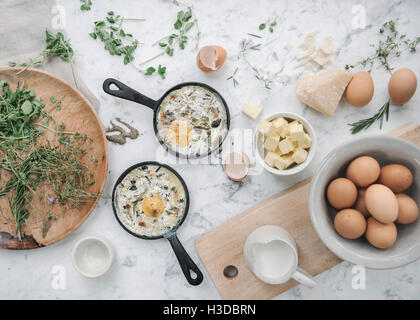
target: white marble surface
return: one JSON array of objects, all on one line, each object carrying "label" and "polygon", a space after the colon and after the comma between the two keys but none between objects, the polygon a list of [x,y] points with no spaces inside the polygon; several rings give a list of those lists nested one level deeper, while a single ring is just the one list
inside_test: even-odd
[{"label": "white marble surface", "polygon": [[[92,12],[80,12],[78,1],[58,0],[65,7],[67,32],[75,51],[76,64],[79,72],[89,87],[100,99],[102,104],[98,112],[105,127],[116,117],[128,120],[141,131],[142,137],[123,146],[109,144],[109,175],[105,191],[108,195],[117,177],[126,167],[141,161],[155,159],[159,147],[153,133],[151,110],[133,103],[114,99],[101,92],[102,81],[108,77],[115,77],[155,99],[172,86],[182,81],[199,81],[207,83],[220,91],[229,104],[232,116],[232,129],[255,128],[255,123],[240,113],[244,103],[251,102],[264,106],[264,116],[279,111],[291,111],[301,114],[313,124],[318,136],[318,150],[313,164],[302,175],[282,180],[266,172],[251,177],[241,184],[230,182],[219,165],[174,165],[184,177],[191,191],[192,202],[188,218],[179,231],[179,237],[194,260],[198,262],[205,275],[205,281],[198,287],[189,287],[166,240],[144,241],[127,234],[116,222],[110,204],[102,201],[83,225],[67,238],[52,246],[32,251],[0,251],[0,298],[8,299],[214,299],[220,298],[194,249],[194,240],[253,205],[310,176],[325,154],[341,142],[351,138],[347,124],[375,112],[387,99],[388,74],[381,69],[374,71],[375,95],[369,106],[359,110],[342,103],[333,118],[327,118],[303,106],[295,97],[295,81],[303,70],[290,68],[299,43],[307,32],[319,29],[319,39],[325,36],[333,36],[337,59],[332,66],[342,67],[346,64],[357,61],[371,53],[368,44],[377,42],[379,26],[389,19],[400,18],[399,27],[410,36],[418,35],[420,7],[419,1],[268,1],[232,0],[228,1],[184,0],[194,6],[201,30],[200,45],[217,44],[226,48],[229,56],[222,69],[212,74],[203,74],[195,65],[195,43],[192,38],[184,51],[176,50],[173,57],[164,56],[155,62],[168,66],[167,78],[163,81],[157,76],[145,77],[130,66],[124,66],[120,57],[112,57],[102,49],[103,45],[87,36],[93,27],[93,21],[103,18],[110,9],[129,18],[147,18],[146,22],[126,26],[145,45],[136,50],[136,61],[140,61],[156,51],[148,45],[172,31],[172,24],[178,8],[166,0],[146,1],[117,1],[93,0]],[[299,286],[279,296],[278,299],[420,299],[419,261],[398,269],[382,271],[367,271],[366,290],[352,290],[352,265],[345,262],[317,276],[318,285],[314,290]],[[81,237],[100,234],[110,240],[116,249],[116,260],[110,271],[103,277],[96,279],[86,279],[75,271],[71,263],[71,249]],[[237,59],[240,41],[249,32],[258,33],[258,25],[273,15],[276,11],[280,19],[274,33],[264,32],[263,50],[249,57],[260,67],[274,73],[283,70],[292,77],[287,84],[276,82],[271,91],[264,89]],[[383,133],[420,118],[420,97],[418,93],[411,102],[403,107],[391,107],[391,122],[384,124]],[[351,7],[359,3],[366,7],[367,21],[366,30],[351,30],[352,13]],[[64,266],[66,273],[66,289],[56,291],[51,284],[53,279],[52,268],[56,265]],[[397,67],[410,67],[420,76],[419,54],[413,55],[408,54],[392,63]],[[237,76],[241,86],[235,88],[226,79],[238,65],[239,69]],[[282,48],[289,42],[295,45],[290,52]],[[380,132],[375,124],[367,133]],[[287,30],[291,24],[298,26],[296,30]]]}]

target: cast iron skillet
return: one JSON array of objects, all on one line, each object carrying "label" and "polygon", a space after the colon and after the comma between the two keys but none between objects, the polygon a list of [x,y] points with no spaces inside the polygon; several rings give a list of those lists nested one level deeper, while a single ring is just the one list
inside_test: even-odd
[{"label": "cast iron skillet", "polygon": [[[107,78],[103,84],[103,90],[107,93],[116,97],[136,102],[148,107],[154,111],[154,116],[153,123],[155,135],[162,146],[168,151],[176,155],[177,157],[186,158],[187,155],[180,154],[167,146],[161,137],[159,137],[157,125],[157,117],[161,103],[167,95],[173,91],[181,88],[185,86],[199,86],[208,90],[220,98],[225,109],[226,117],[226,129],[229,130],[230,126],[230,113],[226,102],[220,94],[213,88],[205,84],[197,82],[187,82],[176,85],[170,89],[157,101],[147,97],[117,80],[112,78]],[[188,157],[191,158],[198,158],[207,156],[217,150],[221,151],[221,147],[227,135],[226,133],[219,145],[205,153],[200,154],[200,153]],[[110,85],[115,85],[118,89],[112,90]]]},{"label": "cast iron skillet", "polygon": [[[143,162],[133,165],[123,172],[116,182],[113,189],[112,196],[112,205],[114,214],[117,220],[125,231],[136,237],[147,240],[152,240],[164,238],[168,239],[174,251],[183,272],[188,282],[192,285],[199,285],[203,280],[203,275],[200,270],[185,250],[177,237],[176,232],[184,221],[188,213],[190,201],[188,189],[185,182],[179,174],[173,169],[167,165],[152,161],[146,161],[148,162]],[[165,234],[158,236],[147,236],[138,234],[132,231],[120,220],[115,203],[116,199],[116,188],[126,176],[128,173],[137,168],[150,165],[163,167],[172,172],[180,181],[184,189],[186,197],[185,210],[182,217],[175,226]],[[196,277],[193,278],[191,272],[195,273]]]}]

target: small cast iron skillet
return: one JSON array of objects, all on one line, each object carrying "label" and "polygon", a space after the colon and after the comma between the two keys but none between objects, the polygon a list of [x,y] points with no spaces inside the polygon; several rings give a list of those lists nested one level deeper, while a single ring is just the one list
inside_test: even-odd
[{"label": "small cast iron skillet", "polygon": [[[190,257],[182,245],[177,237],[176,232],[184,221],[188,213],[190,201],[188,189],[185,182],[179,174],[173,169],[170,166],[153,161],[146,161],[148,162],[143,162],[133,165],[123,172],[116,182],[113,189],[112,196],[112,205],[114,214],[117,220],[125,231],[136,237],[146,240],[154,240],[164,238],[168,239],[174,251],[183,272],[187,280],[190,284],[195,286],[200,284],[203,280],[203,275],[200,270]],[[158,236],[147,236],[136,233],[130,230],[119,218],[116,205],[116,188],[127,175],[133,170],[148,165],[164,167],[175,175],[179,180],[183,186],[186,198],[185,210],[181,219],[165,234]],[[195,273],[196,277],[193,278],[191,272]]]},{"label": "small cast iron skillet", "polygon": [[[226,102],[222,96],[213,88],[205,84],[197,82],[187,82],[176,85],[170,89],[157,101],[147,97],[117,80],[112,78],[107,78],[103,84],[103,90],[108,94],[127,100],[133,101],[148,107],[154,111],[154,116],[153,123],[155,135],[162,146],[169,152],[174,154],[178,157],[185,158],[198,158],[207,156],[217,150],[221,150],[222,145],[227,135],[227,133],[220,142],[220,144],[207,152],[203,153],[198,153],[192,156],[183,155],[173,150],[168,146],[165,143],[161,137],[159,137],[157,124],[159,123],[157,117],[162,102],[169,93],[186,86],[197,86],[205,88],[217,96],[223,104],[226,115],[226,129],[229,130],[230,126],[230,113]],[[118,89],[112,90],[110,85],[115,85]]]}]

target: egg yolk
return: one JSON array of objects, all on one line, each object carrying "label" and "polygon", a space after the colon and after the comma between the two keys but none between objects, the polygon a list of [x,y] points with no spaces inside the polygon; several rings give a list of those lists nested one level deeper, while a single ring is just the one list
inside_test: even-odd
[{"label": "egg yolk", "polygon": [[165,207],[163,199],[158,195],[152,195],[152,196],[145,199],[144,200],[142,204],[142,209],[146,216],[153,218],[156,218],[160,216],[164,211]]},{"label": "egg yolk", "polygon": [[181,121],[176,121],[171,124],[168,130],[167,138],[171,144],[175,144],[180,146],[181,147],[185,147],[190,143],[192,134],[192,128],[190,124],[185,121],[179,120]]}]

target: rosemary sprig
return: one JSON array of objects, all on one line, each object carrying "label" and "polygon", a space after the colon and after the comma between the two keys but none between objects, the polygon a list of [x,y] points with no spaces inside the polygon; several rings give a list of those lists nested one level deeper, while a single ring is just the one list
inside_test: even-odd
[{"label": "rosemary sprig", "polygon": [[385,120],[388,121],[389,117],[389,113],[390,101],[388,100],[378,111],[377,113],[372,116],[372,117],[360,120],[354,123],[348,124],[351,128],[351,134],[355,134],[363,130],[365,130],[369,128],[372,124],[378,120],[380,120],[380,129],[382,129],[383,121],[385,116]]},{"label": "rosemary sprig", "polygon": [[32,66],[39,65],[43,65],[48,58],[56,56],[67,62],[71,63],[74,53],[69,41],[65,39],[63,33],[59,32],[55,35],[50,31],[46,28],[46,48],[37,56],[33,58],[26,62],[19,64],[15,62],[9,62],[9,66],[13,67],[18,66],[24,67],[25,68],[17,73],[23,72],[28,68]]},{"label": "rosemary sprig", "polygon": [[122,28],[122,24],[126,21],[144,21],[144,19],[127,19],[116,14],[112,11],[109,11],[105,20],[98,21],[94,22],[94,31],[89,34],[95,40],[99,38],[104,44],[104,49],[108,51],[111,55],[124,56],[124,64],[126,65],[134,60],[133,54],[140,42],[130,33],[125,32]]},{"label": "rosemary sprig", "polygon": [[367,67],[370,74],[376,61],[380,62],[380,66],[384,67],[388,71],[392,73],[393,68],[390,64],[390,60],[394,58],[400,57],[403,52],[408,50],[411,52],[416,52],[416,47],[420,41],[420,37],[417,37],[413,40],[408,39],[406,34],[401,34],[396,28],[396,23],[392,20],[384,23],[378,32],[386,36],[385,40],[380,40],[376,46],[371,45],[375,48],[375,53],[372,55],[360,61],[353,65],[348,64],[345,66],[346,70],[352,69],[358,66]]}]

